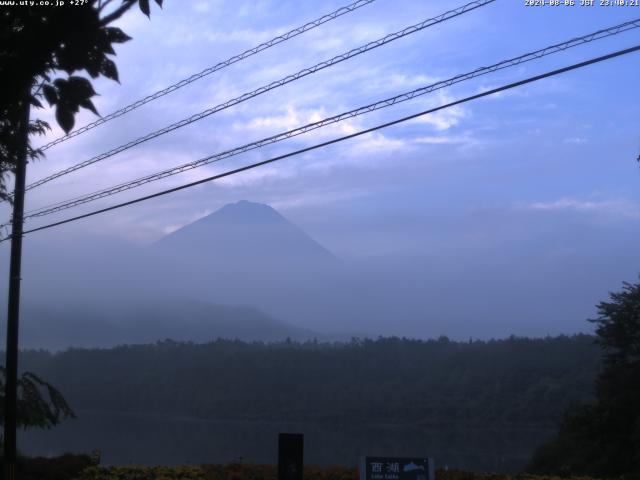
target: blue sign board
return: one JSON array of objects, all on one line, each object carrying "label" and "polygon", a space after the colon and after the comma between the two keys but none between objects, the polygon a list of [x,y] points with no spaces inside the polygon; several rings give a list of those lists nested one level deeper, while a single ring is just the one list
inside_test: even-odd
[{"label": "blue sign board", "polygon": [[360,480],[435,480],[433,459],[425,457],[361,457],[360,466]]}]

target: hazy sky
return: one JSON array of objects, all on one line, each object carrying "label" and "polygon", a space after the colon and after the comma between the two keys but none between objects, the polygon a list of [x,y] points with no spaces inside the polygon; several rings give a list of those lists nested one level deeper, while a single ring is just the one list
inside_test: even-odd
[{"label": "hazy sky", "polygon": [[[586,276],[595,279],[580,300],[583,311],[623,281],[637,279],[640,208],[640,171],[636,158],[640,152],[640,54],[636,53],[462,106],[262,168],[69,225],[32,235],[40,240],[105,236],[146,244],[229,203],[244,199],[271,204],[330,250],[345,258],[428,258],[442,270],[480,278],[509,271],[519,278],[538,278],[542,288],[546,272],[561,272],[573,291]],[[499,0],[494,3],[312,75],[29,192],[27,210],[115,184],[245,143],[465,72],[640,16],[640,7],[524,7],[524,0]],[[337,1],[236,0],[166,0],[164,9],[153,8],[151,20],[135,10],[118,24],[134,39],[116,49],[121,83],[96,81],[98,111],[109,112],[347,3]],[[372,4],[196,82],[130,114],[49,150],[46,159],[28,167],[30,182],[331,57],[464,3],[451,1],[377,0]],[[516,80],[640,43],[640,28],[491,75],[281,143],[28,224],[32,227],[152,192],[352,132]],[[81,126],[95,117],[84,111],[76,123]],[[38,116],[52,121],[51,112],[37,111]],[[55,127],[49,138],[61,135]]]}]

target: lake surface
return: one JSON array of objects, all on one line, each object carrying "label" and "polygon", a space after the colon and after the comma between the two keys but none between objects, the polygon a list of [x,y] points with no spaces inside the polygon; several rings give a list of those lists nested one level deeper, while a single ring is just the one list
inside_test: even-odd
[{"label": "lake surface", "polygon": [[524,469],[535,448],[553,435],[553,430],[542,428],[494,428],[466,427],[462,425],[433,427],[392,425],[293,423],[211,420],[109,412],[77,411],[78,419],[66,421],[50,431],[34,430],[18,433],[18,449],[30,455],[54,456],[67,452],[88,453],[95,449],[102,451],[102,464],[172,465],[181,464],[224,463],[241,460],[246,463],[277,463],[277,436],[279,432],[304,433],[304,464],[355,466],[360,455],[432,456],[437,467],[459,468],[480,471],[514,472]]}]

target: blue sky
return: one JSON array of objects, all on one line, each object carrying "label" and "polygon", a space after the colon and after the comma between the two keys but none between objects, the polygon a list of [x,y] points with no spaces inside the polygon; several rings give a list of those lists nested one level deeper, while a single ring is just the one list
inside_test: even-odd
[{"label": "blue sky", "polygon": [[[536,277],[542,290],[551,275],[571,298],[574,318],[561,329],[522,329],[525,334],[576,330],[594,303],[625,280],[634,281],[638,272],[638,249],[633,240],[640,232],[640,172],[636,158],[640,153],[640,54],[636,53],[471,103],[269,166],[37,235],[44,239],[86,235],[115,237],[144,245],[229,203],[245,199],[271,204],[339,256],[353,259],[420,258],[435,271],[482,277],[512,273],[515,282]],[[462,73],[640,16],[640,7],[524,7],[524,0],[499,0],[487,6],[382,47],[237,106],[28,193],[27,210],[151,173]],[[98,111],[104,114],[347,3],[337,1],[166,1],[164,10],[154,9],[150,21],[139,12],[128,14],[119,24],[134,39],[116,50],[121,82],[96,81]],[[368,6],[199,81],[119,119],[49,150],[46,159],[29,166],[29,181],[34,180],[355,47],[463,4],[449,1],[379,0]],[[132,198],[355,131],[548,70],[640,43],[640,28],[468,82],[239,157],[168,179],[46,219],[53,220]],[[81,113],[77,126],[92,120],[92,113]],[[577,286],[586,277],[594,280],[583,290]],[[52,119],[51,112],[39,111],[40,118]],[[486,295],[498,295],[500,282]],[[30,228],[47,222],[41,220],[28,223]],[[60,136],[56,127],[49,138]]]}]

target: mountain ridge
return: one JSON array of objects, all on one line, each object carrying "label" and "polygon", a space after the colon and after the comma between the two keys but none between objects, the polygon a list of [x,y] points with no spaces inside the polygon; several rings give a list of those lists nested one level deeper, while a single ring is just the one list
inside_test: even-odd
[{"label": "mountain ridge", "polygon": [[[80,348],[107,348],[122,344],[145,344],[166,339],[178,341],[212,341],[217,338],[234,339],[245,341],[280,341],[290,338],[294,340],[324,339],[321,334],[283,322],[253,307],[223,305],[181,298],[171,298],[153,303],[143,302],[119,301],[110,306],[78,303],[73,305],[30,302],[25,305],[22,338],[22,345],[27,348],[44,348],[59,350],[69,346]],[[57,326],[58,335],[51,331],[43,332],[42,325],[53,324]]]}]

